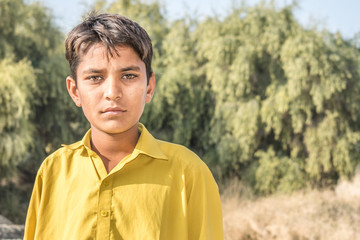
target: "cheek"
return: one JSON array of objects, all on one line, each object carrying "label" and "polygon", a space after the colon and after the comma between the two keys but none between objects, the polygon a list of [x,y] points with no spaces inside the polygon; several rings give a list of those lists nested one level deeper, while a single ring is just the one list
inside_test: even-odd
[{"label": "cheek", "polygon": [[91,104],[89,104],[89,102],[82,98],[81,100],[81,104],[82,110],[86,118],[88,118],[90,113],[91,113],[90,108]]},{"label": "cheek", "polygon": [[146,88],[142,87],[144,86],[139,86],[131,89],[132,90],[128,92],[127,96],[133,100],[133,102],[139,103],[145,101],[146,97]]},{"label": "cheek", "polygon": [[94,109],[96,106],[96,95],[92,94],[86,94],[80,97],[80,101],[83,111],[86,116],[90,114]]},{"label": "cheek", "polygon": [[139,91],[135,92],[133,92],[131,96],[131,98],[129,94],[129,98],[127,102],[131,105],[131,110],[132,108],[134,112],[135,111],[141,114],[143,111],[145,106],[146,98],[146,94],[143,93],[145,92]]}]

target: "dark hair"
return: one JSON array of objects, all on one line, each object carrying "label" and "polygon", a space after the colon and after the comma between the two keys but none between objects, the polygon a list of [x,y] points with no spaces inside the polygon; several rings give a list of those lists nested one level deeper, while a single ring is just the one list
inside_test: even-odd
[{"label": "dark hair", "polygon": [[117,54],[116,46],[131,46],[145,64],[146,68],[147,79],[149,79],[152,73],[151,62],[153,53],[151,39],[145,30],[137,23],[123,16],[116,14],[102,14],[98,15],[91,13],[88,18],[74,28],[68,35],[65,41],[66,58],[69,63],[72,77],[76,79],[77,70],[81,56],[87,52],[94,44],[102,43],[107,49],[109,55],[114,57],[114,53]]}]

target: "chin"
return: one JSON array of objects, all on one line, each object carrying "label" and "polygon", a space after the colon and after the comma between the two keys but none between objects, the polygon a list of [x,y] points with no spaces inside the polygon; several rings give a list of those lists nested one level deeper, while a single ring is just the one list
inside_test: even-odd
[{"label": "chin", "polygon": [[103,133],[104,132],[108,134],[120,134],[125,132],[129,129],[125,128],[106,128],[108,129],[103,129]]},{"label": "chin", "polygon": [[110,134],[120,134],[128,131],[132,129],[136,125],[137,128],[137,125],[135,123],[134,125],[118,126],[111,126],[104,128],[100,129],[104,132]]}]

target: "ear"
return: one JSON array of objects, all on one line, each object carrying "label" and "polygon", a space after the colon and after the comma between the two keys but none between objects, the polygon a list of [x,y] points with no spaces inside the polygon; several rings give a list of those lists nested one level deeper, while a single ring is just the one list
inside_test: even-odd
[{"label": "ear", "polygon": [[153,96],[155,89],[155,82],[156,84],[155,76],[154,71],[149,79],[149,81],[147,86],[146,101],[144,102],[148,103],[150,102]]},{"label": "ear", "polygon": [[69,75],[66,79],[66,83],[68,92],[72,99],[76,105],[76,106],[81,107],[81,103],[78,89],[76,85],[76,81],[70,76]]}]

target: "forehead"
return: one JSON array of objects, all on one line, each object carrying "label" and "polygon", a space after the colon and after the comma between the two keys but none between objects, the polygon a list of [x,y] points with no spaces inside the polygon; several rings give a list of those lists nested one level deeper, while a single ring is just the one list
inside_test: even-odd
[{"label": "forehead", "polygon": [[133,53],[139,57],[140,58],[138,54],[136,52],[132,47],[128,45],[123,44],[125,45],[106,46],[105,44],[101,43],[92,43],[94,44],[89,44],[81,46],[79,50],[80,61],[84,59],[84,58],[93,57],[97,57],[106,58],[108,59],[116,57],[120,57],[120,52],[122,52],[126,50]]},{"label": "forehead", "polygon": [[129,64],[130,65],[138,65],[145,69],[145,64],[140,58],[133,48],[127,45],[119,45],[109,49],[108,47],[100,43],[95,43],[85,49],[80,56],[79,62],[78,69],[85,68],[90,65],[93,67],[94,66],[106,65],[110,64],[123,65]]}]

